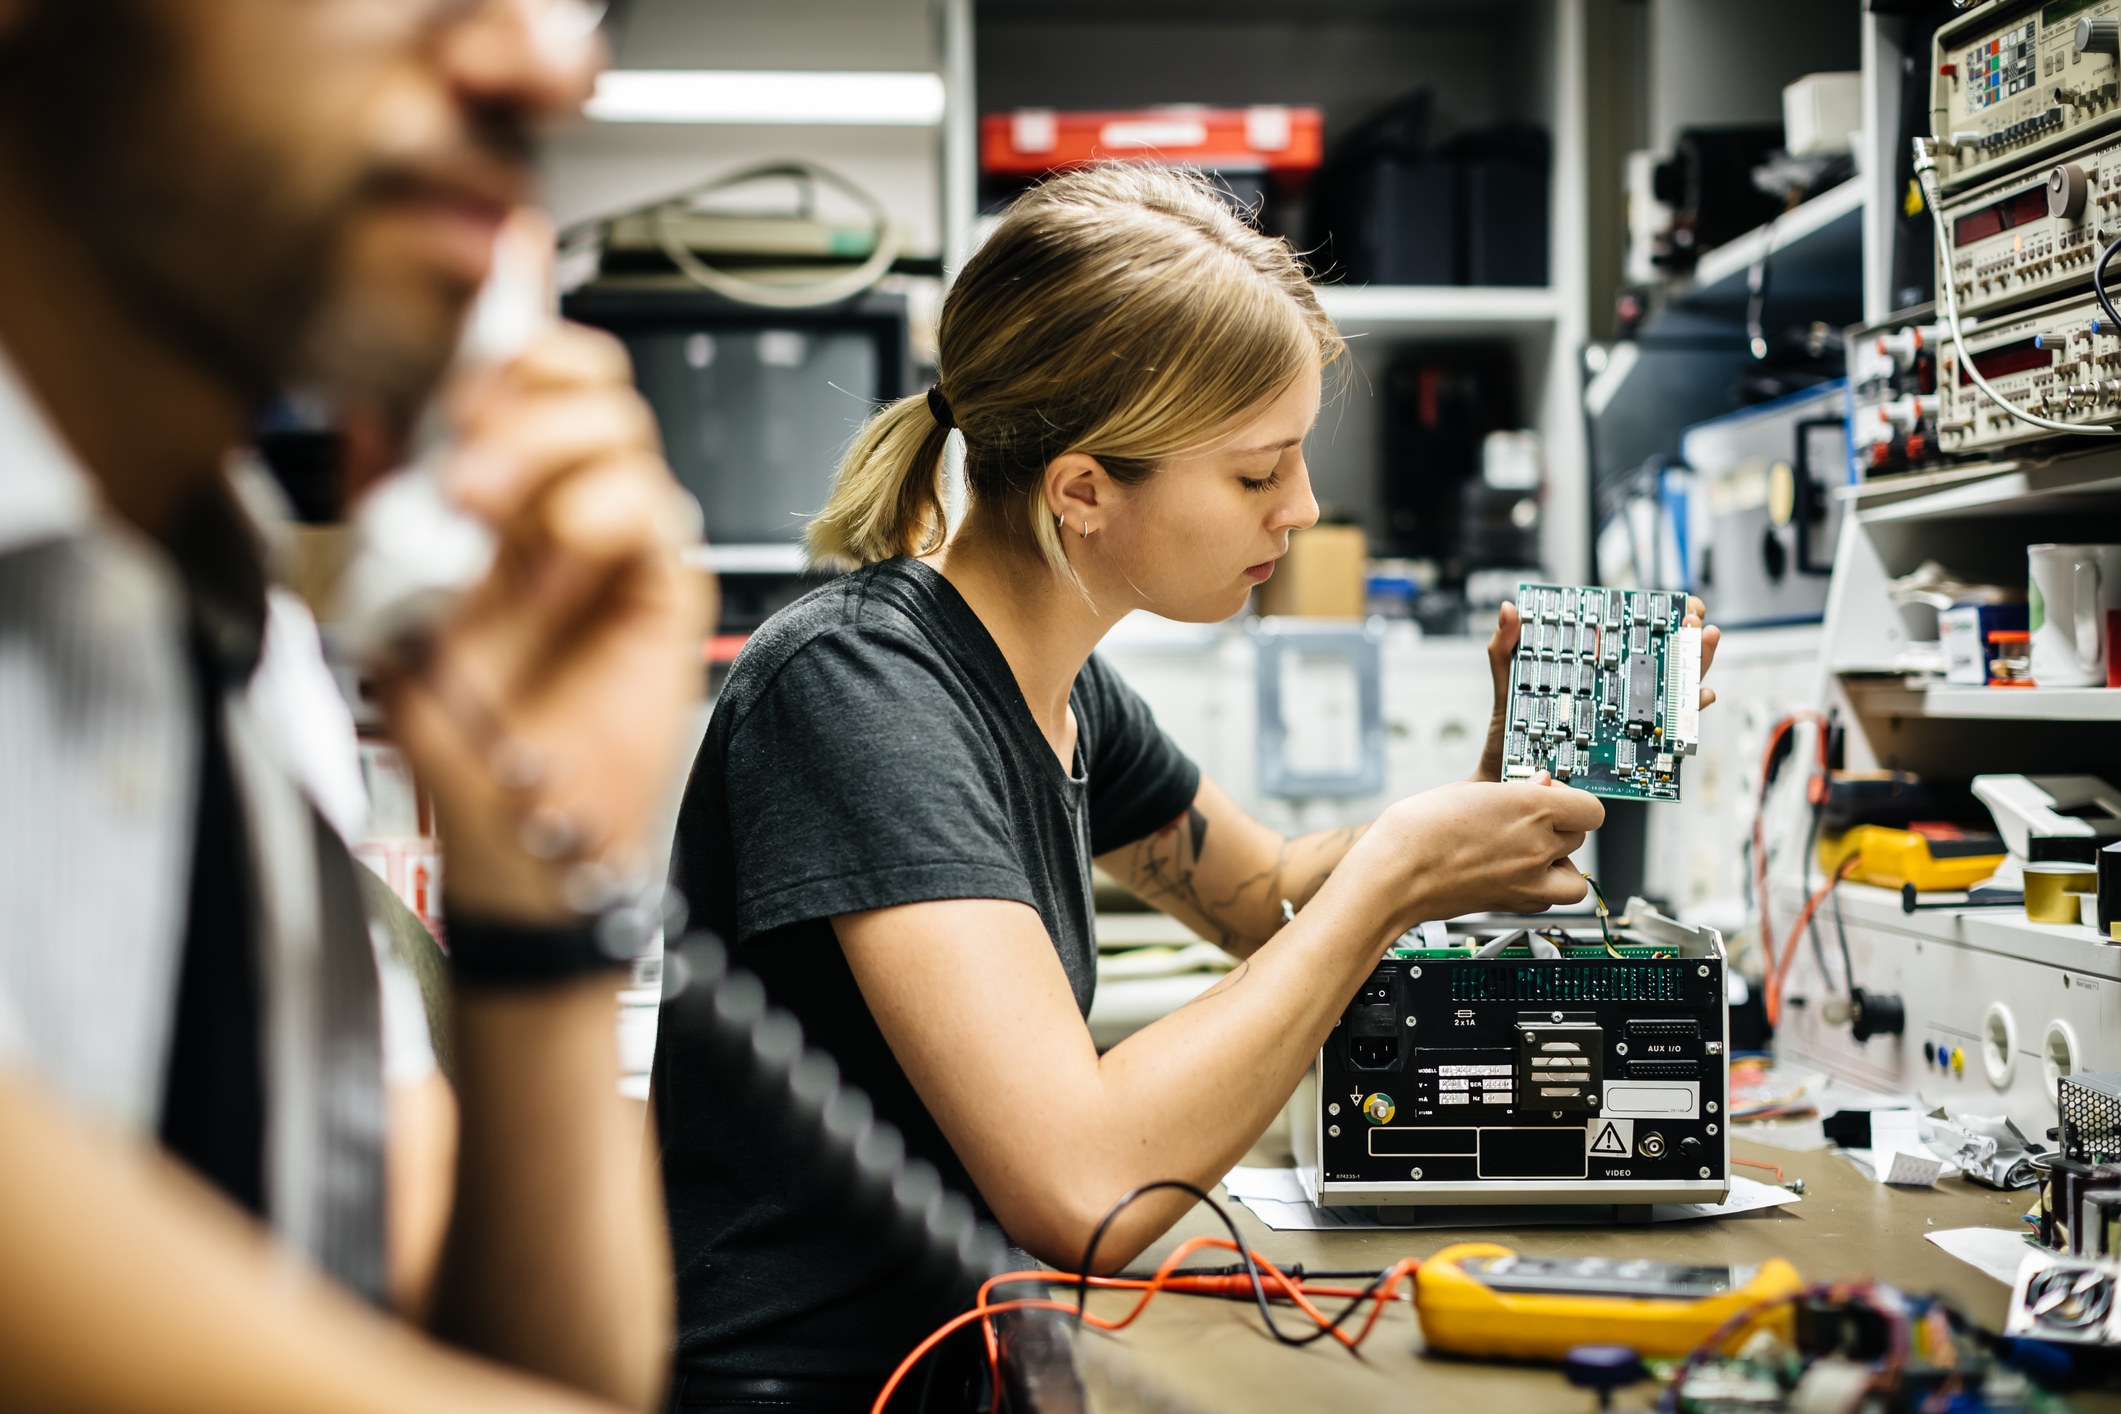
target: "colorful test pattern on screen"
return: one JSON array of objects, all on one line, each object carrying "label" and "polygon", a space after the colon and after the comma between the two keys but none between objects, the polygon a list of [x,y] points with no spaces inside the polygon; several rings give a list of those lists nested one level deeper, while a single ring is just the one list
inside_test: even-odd
[{"label": "colorful test pattern on screen", "polygon": [[1543,769],[1559,780],[1599,796],[1660,801],[1680,800],[1680,760],[1697,747],[1700,685],[1700,628],[1684,626],[1687,600],[1683,593],[1524,584],[1518,588],[1521,628],[1510,681],[1510,717],[1505,751],[1504,780],[1527,779]]}]

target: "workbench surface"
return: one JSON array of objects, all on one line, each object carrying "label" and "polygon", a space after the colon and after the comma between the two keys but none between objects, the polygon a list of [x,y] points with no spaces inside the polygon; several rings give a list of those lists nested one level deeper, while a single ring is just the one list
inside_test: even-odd
[{"label": "workbench surface", "polygon": [[[1383,1268],[1406,1256],[1426,1256],[1459,1241],[1494,1240],[1532,1254],[1625,1256],[1684,1263],[1756,1262],[1779,1255],[1810,1281],[1870,1275],[1911,1292],[1942,1293],[1990,1330],[2000,1328],[2008,1292],[2002,1284],[1923,1239],[1927,1232],[1969,1226],[2016,1227],[2033,1198],[2032,1190],[1999,1194],[1951,1177],[1934,1189],[1886,1188],[1826,1150],[1796,1154],[1734,1139],[1733,1154],[1773,1163],[1808,1185],[1801,1203],[1726,1219],[1624,1227],[1493,1230],[1274,1232],[1216,1191],[1255,1250],[1281,1265],[1300,1262],[1313,1269]],[[1213,1411],[1477,1411],[1569,1414],[1596,1409],[1592,1394],[1568,1386],[1556,1370],[1424,1357],[1412,1308],[1395,1302],[1357,1357],[1329,1339],[1298,1350],[1275,1344],[1263,1330],[1255,1307],[1231,1301],[1164,1295],[1124,1334],[1083,1334],[1079,1359],[1098,1414],[1141,1409],[1171,1414]],[[1211,1215],[1198,1207],[1131,1268],[1146,1271],[1186,1237],[1224,1231]],[[1615,1409],[1647,1409],[1658,1387],[1647,1382],[1617,1397]],[[2121,1397],[2077,1394],[2071,1401],[2086,1411],[2121,1411]],[[1117,1316],[1132,1295],[1098,1293],[1092,1310]],[[1282,1326],[1292,1334],[1310,1328],[1301,1314],[1289,1309]],[[1226,1262],[1222,1253],[1202,1253],[1194,1263]],[[1773,1174],[1746,1166],[1737,1171],[1766,1181]]]}]

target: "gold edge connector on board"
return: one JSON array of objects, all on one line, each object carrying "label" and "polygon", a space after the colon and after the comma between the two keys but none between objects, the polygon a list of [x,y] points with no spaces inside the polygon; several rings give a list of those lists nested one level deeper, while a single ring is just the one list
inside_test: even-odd
[{"label": "gold edge connector on board", "polygon": [[1678,636],[1679,690],[1674,696],[1677,704],[1677,721],[1671,748],[1676,754],[1693,755],[1698,747],[1701,680],[1701,630],[1697,625],[1680,628]]}]

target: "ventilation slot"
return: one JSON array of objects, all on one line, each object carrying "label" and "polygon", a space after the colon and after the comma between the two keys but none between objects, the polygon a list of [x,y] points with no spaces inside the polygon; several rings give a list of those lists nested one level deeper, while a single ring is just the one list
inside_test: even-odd
[{"label": "ventilation slot", "polygon": [[1453,1001],[1552,1002],[1623,1001],[1682,1001],[1683,969],[1680,965],[1601,965],[1570,962],[1558,964],[1464,965],[1450,969],[1450,994]]}]

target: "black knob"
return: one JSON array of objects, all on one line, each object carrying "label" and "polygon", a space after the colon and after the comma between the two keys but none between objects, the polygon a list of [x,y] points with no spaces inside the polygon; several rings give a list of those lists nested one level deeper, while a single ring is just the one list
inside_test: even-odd
[{"label": "black knob", "polygon": [[2121,53],[2121,23],[2110,17],[2087,17],[2079,20],[2073,35],[2075,50],[2080,53]]},{"label": "black knob", "polygon": [[1683,1157],[1690,1159],[1697,1157],[1702,1149],[1702,1141],[1696,1136],[1687,1136],[1680,1139],[1678,1147],[1680,1152]]},{"label": "black knob", "polygon": [[1851,1032],[1854,1039],[1863,1043],[1873,1036],[1883,1034],[1898,1035],[1903,1033],[1905,1026],[1905,1006],[1897,995],[1872,993],[1856,987],[1849,996],[1852,1004]]}]

